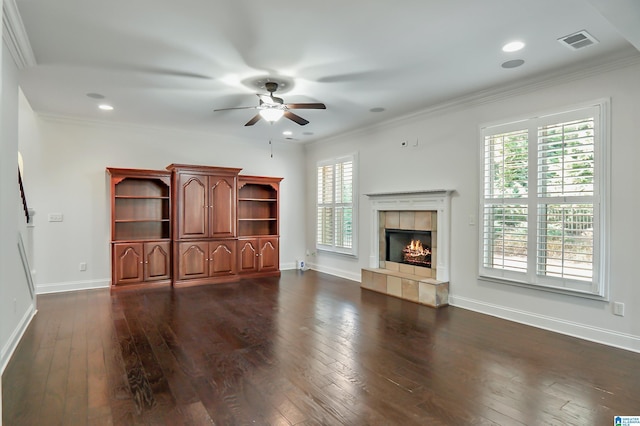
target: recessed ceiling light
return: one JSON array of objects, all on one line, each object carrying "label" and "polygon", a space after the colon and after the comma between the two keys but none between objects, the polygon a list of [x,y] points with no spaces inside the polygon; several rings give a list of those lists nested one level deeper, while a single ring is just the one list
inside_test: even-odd
[{"label": "recessed ceiling light", "polygon": [[381,107],[375,107],[368,110],[371,112],[378,113],[376,112],[381,112],[385,111],[385,108]]},{"label": "recessed ceiling light", "polygon": [[524,60],[520,59],[514,59],[516,60],[512,60],[504,62],[501,66],[506,69],[509,69],[518,67],[524,64],[525,62]]},{"label": "recessed ceiling light", "polygon": [[292,135],[292,131],[286,130],[288,131],[283,131],[283,135],[287,136],[291,136]]},{"label": "recessed ceiling light", "polygon": [[99,107],[98,108],[105,111],[110,111],[114,109],[114,107],[110,105],[106,104],[101,104],[97,106]]},{"label": "recessed ceiling light", "polygon": [[514,41],[509,43],[508,43],[503,46],[502,49],[505,52],[515,52],[521,50],[525,45],[526,44],[520,41]]},{"label": "recessed ceiling light", "polygon": [[105,97],[104,95],[97,93],[87,93],[86,96],[95,99],[104,99]]}]

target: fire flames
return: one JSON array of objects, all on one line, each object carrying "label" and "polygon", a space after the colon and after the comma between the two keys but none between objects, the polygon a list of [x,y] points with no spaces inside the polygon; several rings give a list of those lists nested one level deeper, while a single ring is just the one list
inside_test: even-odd
[{"label": "fire flames", "polygon": [[426,264],[430,265],[431,261],[431,251],[429,247],[423,247],[423,246],[420,240],[411,240],[411,243],[403,249],[403,258],[405,262],[414,264],[418,264],[422,265]]}]

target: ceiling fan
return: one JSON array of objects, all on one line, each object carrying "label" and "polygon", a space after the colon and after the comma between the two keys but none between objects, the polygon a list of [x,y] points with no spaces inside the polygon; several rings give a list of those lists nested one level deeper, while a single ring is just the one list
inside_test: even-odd
[{"label": "ceiling fan", "polygon": [[324,103],[284,103],[283,99],[275,96],[274,93],[278,87],[278,83],[274,82],[266,82],[264,86],[269,93],[268,95],[256,94],[259,98],[259,106],[238,107],[215,109],[214,112],[219,111],[242,109],[257,109],[258,113],[245,124],[245,126],[252,126],[262,118],[272,123],[278,120],[283,116],[295,122],[300,125],[307,125],[309,121],[297,115],[290,111],[292,109],[327,109]]}]

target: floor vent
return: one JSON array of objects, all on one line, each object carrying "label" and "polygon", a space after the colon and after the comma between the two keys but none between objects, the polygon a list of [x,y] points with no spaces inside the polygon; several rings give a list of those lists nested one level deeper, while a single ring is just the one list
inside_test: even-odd
[{"label": "floor vent", "polygon": [[560,38],[557,40],[562,44],[574,50],[576,50],[598,43],[598,40],[590,34],[585,30],[577,32]]}]

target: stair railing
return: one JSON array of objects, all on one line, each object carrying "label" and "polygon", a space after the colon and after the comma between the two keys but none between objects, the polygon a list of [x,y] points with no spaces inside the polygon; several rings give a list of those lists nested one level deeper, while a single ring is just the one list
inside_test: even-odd
[{"label": "stair railing", "polygon": [[21,195],[23,207],[27,223],[29,223],[30,219],[30,216],[26,199],[26,197],[22,180],[20,168],[18,168],[18,179],[19,187]]}]

